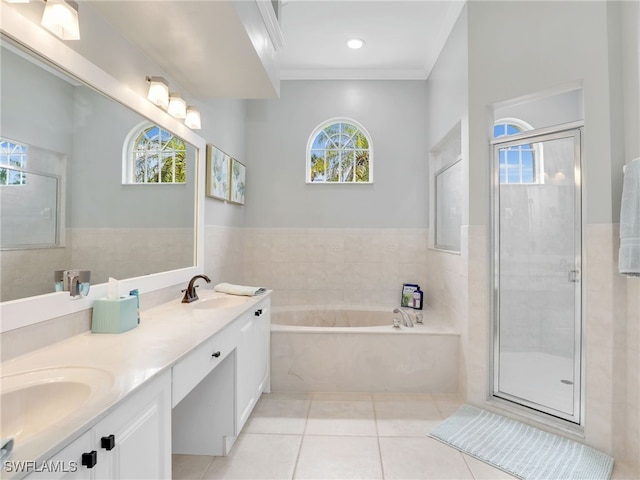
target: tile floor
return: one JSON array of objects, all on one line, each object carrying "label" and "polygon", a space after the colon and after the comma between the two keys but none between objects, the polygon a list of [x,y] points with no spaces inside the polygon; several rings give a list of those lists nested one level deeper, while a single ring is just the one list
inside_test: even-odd
[{"label": "tile floor", "polygon": [[228,457],[212,457],[181,455],[173,455],[173,479],[180,479],[417,479],[506,479],[515,478],[425,436],[429,430],[457,409],[461,402],[453,395],[402,394],[317,393],[309,394],[283,394],[271,393],[262,397]]},{"label": "tile floor", "polygon": [[[429,430],[456,410],[462,404],[455,395],[404,394],[332,393],[292,394],[273,393],[263,395],[228,457],[173,455],[173,478],[177,480],[198,479],[241,479],[252,480],[275,479],[406,479],[502,480],[515,478],[426,436]],[[635,480],[639,478],[636,471],[616,461],[611,480]]]}]

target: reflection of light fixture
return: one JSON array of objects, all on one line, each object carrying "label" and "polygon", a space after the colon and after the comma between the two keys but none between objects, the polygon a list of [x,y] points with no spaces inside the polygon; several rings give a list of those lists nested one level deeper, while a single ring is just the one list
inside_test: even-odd
[{"label": "reflection of light fixture", "polygon": [[358,49],[362,48],[365,44],[364,40],[356,38],[354,38],[347,41],[347,46],[352,49]]},{"label": "reflection of light fixture", "polygon": [[168,84],[163,77],[147,77],[147,81],[150,83],[147,97],[151,102],[160,107],[166,109],[169,104],[169,89]]},{"label": "reflection of light fixture", "polygon": [[182,98],[180,94],[176,93],[171,93],[169,97],[168,111],[173,117],[181,119],[185,118],[186,114],[186,101]]},{"label": "reflection of light fixture", "polygon": [[188,106],[186,110],[186,117],[184,122],[186,126],[192,129],[196,130],[201,129],[201,119],[200,112],[196,108],[192,106]]},{"label": "reflection of light fixture", "polygon": [[169,89],[168,82],[162,77],[146,77],[147,82],[149,82],[149,88],[147,98],[157,106],[164,109],[175,118],[183,119],[186,126],[194,130],[201,129],[201,117],[199,112],[194,106],[187,106],[186,102],[179,93],[173,93],[169,94]]},{"label": "reflection of light fixture", "polygon": [[46,3],[41,22],[43,26],[59,37],[64,40],[80,40],[78,16],[78,4],[72,0],[45,0]]}]

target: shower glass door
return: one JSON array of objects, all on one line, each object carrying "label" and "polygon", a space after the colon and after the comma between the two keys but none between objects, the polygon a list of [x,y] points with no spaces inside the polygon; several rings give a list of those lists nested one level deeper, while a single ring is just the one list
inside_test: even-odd
[{"label": "shower glass door", "polygon": [[541,134],[525,133],[494,142],[493,168],[494,180],[493,204],[494,220],[494,358],[493,395],[575,423],[580,423],[581,369],[581,294],[580,270],[581,250],[580,157],[580,129]]}]

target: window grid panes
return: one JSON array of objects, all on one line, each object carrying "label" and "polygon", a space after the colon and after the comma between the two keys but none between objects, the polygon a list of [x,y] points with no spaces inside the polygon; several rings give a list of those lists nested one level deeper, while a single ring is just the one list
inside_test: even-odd
[{"label": "window grid panes", "polygon": [[371,168],[370,141],[366,134],[358,127],[348,122],[335,122],[316,130],[312,136],[313,140],[309,148],[308,157],[309,166],[307,180],[313,183],[369,183],[371,179]]},{"label": "window grid panes", "polygon": [[[499,163],[499,180],[500,184],[531,184],[538,183],[536,177],[536,152],[531,144],[525,144],[506,148],[500,150]],[[519,133],[523,130],[514,124],[501,123],[494,126],[494,139],[506,135],[514,135]]]},{"label": "window grid panes", "polygon": [[13,168],[0,168],[0,185],[8,186],[9,185],[22,185],[26,184],[26,173],[16,169],[25,169],[27,165],[27,146],[6,140],[0,138],[0,166],[13,167]]},{"label": "window grid panes", "polygon": [[133,169],[133,183],[185,183],[186,179],[185,161],[186,157],[186,145],[184,141],[156,125],[145,129],[141,132],[133,143],[132,161]]}]

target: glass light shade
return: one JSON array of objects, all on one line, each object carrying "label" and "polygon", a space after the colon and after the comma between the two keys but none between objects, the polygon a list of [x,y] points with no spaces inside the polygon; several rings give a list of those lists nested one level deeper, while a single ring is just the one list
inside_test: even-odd
[{"label": "glass light shade", "polygon": [[80,40],[78,14],[78,7],[76,2],[69,0],[47,0],[41,22],[42,25],[63,40]]},{"label": "glass light shade", "polygon": [[186,108],[187,110],[186,102],[180,95],[176,93],[172,93],[169,97],[168,113],[176,118],[182,119],[186,117]]},{"label": "glass light shade", "polygon": [[185,125],[190,128],[196,130],[201,129],[201,119],[200,112],[192,106],[188,106],[186,110]]},{"label": "glass light shade", "polygon": [[352,49],[359,49],[363,47],[365,43],[363,39],[354,38],[347,41],[347,46]]},{"label": "glass light shade", "polygon": [[162,108],[167,108],[169,104],[169,91],[168,84],[163,77],[150,77],[148,79],[150,83],[147,98],[153,103],[158,106]]}]

